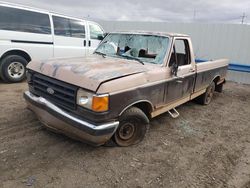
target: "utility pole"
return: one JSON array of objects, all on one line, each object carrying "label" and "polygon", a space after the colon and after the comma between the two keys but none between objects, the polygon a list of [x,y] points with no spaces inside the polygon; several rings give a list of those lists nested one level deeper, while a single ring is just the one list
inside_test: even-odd
[{"label": "utility pole", "polygon": [[244,24],[244,21],[247,16],[246,17],[245,11],[241,17],[240,15],[241,20],[241,24]]}]

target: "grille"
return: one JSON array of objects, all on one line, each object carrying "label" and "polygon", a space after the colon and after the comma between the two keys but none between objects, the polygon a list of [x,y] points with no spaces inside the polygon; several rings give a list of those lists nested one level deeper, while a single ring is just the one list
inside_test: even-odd
[{"label": "grille", "polygon": [[73,85],[69,84],[66,83],[40,74],[35,73],[32,77],[33,84],[32,82],[33,91],[38,95],[45,98],[51,102],[64,108],[74,110],[76,109],[76,99],[77,87]]}]

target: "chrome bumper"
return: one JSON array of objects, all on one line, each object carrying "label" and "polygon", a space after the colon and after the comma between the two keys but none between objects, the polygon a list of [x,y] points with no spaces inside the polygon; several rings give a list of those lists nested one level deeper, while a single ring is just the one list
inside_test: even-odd
[{"label": "chrome bumper", "polygon": [[34,95],[28,91],[24,92],[24,97],[27,103],[29,109],[35,112],[41,122],[47,127],[57,132],[59,132],[79,140],[89,143],[93,145],[101,145],[110,139],[116,130],[120,122],[116,121],[100,124],[93,124],[78,118],[70,114],[58,107],[53,104],[44,98],[42,97],[38,97]]}]

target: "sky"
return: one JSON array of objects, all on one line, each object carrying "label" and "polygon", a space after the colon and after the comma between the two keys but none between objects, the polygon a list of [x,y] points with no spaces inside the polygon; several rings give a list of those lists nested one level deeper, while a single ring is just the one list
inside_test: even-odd
[{"label": "sky", "polygon": [[88,19],[92,20],[133,21],[173,22],[185,22],[214,23],[233,23],[237,24],[241,23],[241,17],[244,12],[247,17],[244,19],[244,23],[250,24],[250,0],[177,0],[106,0],[35,0],[10,0],[5,2],[16,3],[43,9],[76,17]]}]

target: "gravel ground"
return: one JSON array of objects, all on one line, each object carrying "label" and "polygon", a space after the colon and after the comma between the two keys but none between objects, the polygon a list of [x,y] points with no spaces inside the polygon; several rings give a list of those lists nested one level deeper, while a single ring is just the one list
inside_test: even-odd
[{"label": "gravel ground", "polygon": [[191,102],[185,104],[177,108],[180,113],[180,118],[173,119],[166,113],[152,120],[150,132],[144,141],[137,145],[125,148],[117,147],[92,147],[61,135],[50,132],[43,128],[33,113],[27,110],[21,93],[27,88],[26,83],[14,84],[4,84],[0,82],[0,187],[7,187],[11,188],[18,187],[87,187],[177,187],[240,187],[245,188],[250,187],[250,86],[227,82],[223,93],[214,95],[214,99],[210,105],[204,106]]}]

